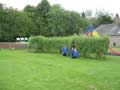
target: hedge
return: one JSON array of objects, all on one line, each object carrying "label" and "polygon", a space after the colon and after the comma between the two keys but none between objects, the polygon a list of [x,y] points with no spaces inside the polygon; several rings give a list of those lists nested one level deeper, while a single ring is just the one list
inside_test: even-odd
[{"label": "hedge", "polygon": [[93,37],[83,36],[79,36],[73,35],[75,36],[63,37],[51,37],[51,38],[40,36],[31,37],[30,41],[29,39],[29,45],[28,43],[29,47],[28,45],[30,51],[38,52],[53,53],[59,53],[63,46],[66,45],[70,50],[72,47],[73,41],[76,45],[76,47],[78,51],[81,54],[79,55],[83,57],[96,58],[100,58],[104,57],[107,52],[109,44],[109,39],[106,37],[97,38]]}]

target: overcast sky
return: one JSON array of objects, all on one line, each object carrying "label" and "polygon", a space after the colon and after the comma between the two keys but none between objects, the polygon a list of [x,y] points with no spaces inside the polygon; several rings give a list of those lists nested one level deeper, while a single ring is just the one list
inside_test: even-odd
[{"label": "overcast sky", "polygon": [[[108,11],[115,14],[115,13],[119,13],[120,15],[120,0],[48,0],[52,6],[54,4],[59,4],[63,7],[68,10],[73,10],[79,12],[81,12],[87,10],[92,10],[93,12],[97,9],[99,10],[101,9],[105,9],[105,11]],[[42,1],[40,0],[0,0],[0,3],[6,4],[8,6],[6,7],[12,6],[14,8],[18,8],[16,9],[21,10],[28,4],[35,6]]]}]

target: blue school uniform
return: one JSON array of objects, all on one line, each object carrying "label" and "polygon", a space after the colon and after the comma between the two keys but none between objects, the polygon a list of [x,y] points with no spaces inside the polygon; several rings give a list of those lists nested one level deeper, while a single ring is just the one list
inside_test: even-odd
[{"label": "blue school uniform", "polygon": [[79,55],[77,50],[73,50],[72,53],[72,58],[78,58],[78,54]]},{"label": "blue school uniform", "polygon": [[65,46],[62,50],[62,53],[65,57],[68,53],[69,49],[66,47]]}]

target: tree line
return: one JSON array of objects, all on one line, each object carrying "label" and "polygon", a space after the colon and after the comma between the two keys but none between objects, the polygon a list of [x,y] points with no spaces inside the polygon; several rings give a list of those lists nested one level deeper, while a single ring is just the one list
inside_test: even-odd
[{"label": "tree line", "polygon": [[60,36],[66,36],[73,35],[74,33],[78,34],[85,31],[88,25],[91,23],[96,27],[100,25],[100,24],[111,23],[114,21],[110,15],[103,12],[98,14],[96,18],[90,19],[86,17],[91,15],[91,12],[89,11],[86,13],[80,13],[73,11],[66,10],[58,4],[53,5],[51,6],[49,2],[46,0],[42,0],[36,7],[34,6],[28,5],[21,11],[16,10],[18,9],[14,9],[11,7],[4,7],[4,5],[2,4],[0,4],[0,42],[3,42],[8,41],[6,42],[12,41],[16,41],[16,38],[19,37],[28,37],[28,38],[32,36],[42,35],[47,37]]}]

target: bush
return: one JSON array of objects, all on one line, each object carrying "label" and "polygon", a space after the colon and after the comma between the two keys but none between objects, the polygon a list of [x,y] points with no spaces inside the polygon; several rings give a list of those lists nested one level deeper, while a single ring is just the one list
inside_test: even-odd
[{"label": "bush", "polygon": [[63,37],[54,37],[50,38],[41,36],[32,37],[29,41],[29,50],[31,50],[37,52],[55,53],[59,53],[63,46],[66,45],[67,45],[67,47],[71,49],[73,41],[76,45],[76,47],[80,54],[80,56],[84,57],[95,58],[100,58],[104,57],[105,53],[107,53],[107,51],[109,44],[109,39],[106,37],[98,38],[83,36],[79,36],[73,35],[75,36]]},{"label": "bush", "polygon": [[30,50],[32,50],[36,52],[42,52],[55,53],[59,53],[61,48],[65,45],[67,45],[70,49],[71,42],[69,38],[68,40],[68,37],[59,38],[57,37],[51,38],[40,36],[35,36],[37,37],[32,37],[29,41],[29,46],[28,46]]}]

